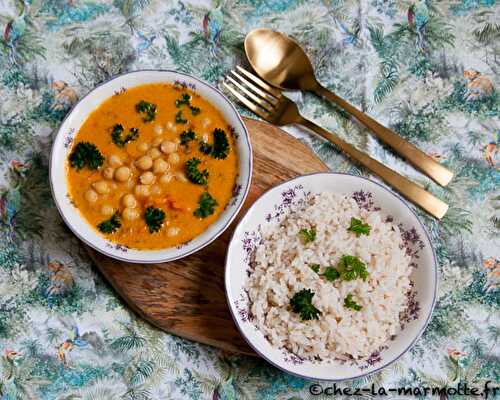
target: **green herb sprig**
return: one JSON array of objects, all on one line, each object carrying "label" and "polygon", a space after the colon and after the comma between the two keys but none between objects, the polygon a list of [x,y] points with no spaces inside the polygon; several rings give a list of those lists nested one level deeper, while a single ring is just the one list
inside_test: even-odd
[{"label": "green herb sprig", "polygon": [[213,132],[213,144],[210,144],[201,140],[199,142],[199,149],[203,154],[210,155],[214,158],[219,159],[224,159],[228,156],[230,149],[229,142],[226,133],[222,129],[216,128]]},{"label": "green herb sprig", "polygon": [[337,280],[340,276],[340,273],[333,267],[330,266],[326,267],[322,275],[324,276],[327,281],[333,281]]},{"label": "green herb sprig", "polygon": [[345,297],[344,302],[344,307],[351,309],[355,311],[360,311],[362,308],[362,306],[356,303],[357,302],[353,300],[353,297],[351,293],[350,293]]},{"label": "green herb sprig", "polygon": [[201,171],[197,168],[202,162],[197,158],[192,158],[187,160],[185,164],[186,174],[188,178],[192,183],[200,185],[205,185],[208,183],[208,179],[209,173],[207,169]]},{"label": "green herb sprig", "polygon": [[213,138],[214,138],[212,151],[211,154],[213,158],[220,159],[224,159],[228,156],[230,149],[229,142],[226,133],[222,129],[216,128],[213,132]]},{"label": "green herb sprig", "polygon": [[322,274],[319,273],[320,269],[320,265],[318,264],[309,264],[309,267],[315,272],[319,275],[320,275],[324,276],[327,281],[333,281],[339,278],[340,276],[339,272],[334,268],[330,266],[326,267]]},{"label": "green herb sprig", "polygon": [[317,228],[313,227],[309,229],[304,228],[299,231],[299,235],[300,235],[305,245],[306,244],[313,242],[316,238],[317,234],[316,229]]},{"label": "green herb sprig", "polygon": [[85,142],[80,142],[74,146],[70,155],[69,160],[71,167],[75,168],[79,170],[86,166],[91,170],[95,170],[102,166],[104,161],[104,157],[98,149],[93,143]]},{"label": "green herb sprig", "polygon": [[194,106],[190,105],[189,107],[193,116],[197,116],[196,115],[200,114],[201,110],[199,107]]},{"label": "green herb sprig", "polygon": [[350,255],[343,255],[340,260],[338,266],[338,270],[340,274],[341,279],[347,281],[351,281],[359,278],[365,281],[369,274],[366,268],[366,264],[357,257]]},{"label": "green herb sprig", "polygon": [[130,128],[129,133],[124,136],[122,135],[124,130],[123,126],[120,124],[115,124],[112,130],[111,136],[114,143],[119,147],[124,147],[124,145],[131,141],[137,140],[139,136],[139,130],[136,128]]},{"label": "green herb sprig", "polygon": [[198,207],[193,213],[196,217],[201,218],[205,218],[213,214],[216,206],[218,206],[217,202],[208,192],[204,192],[200,197],[198,203]]},{"label": "green herb sprig", "polygon": [[188,105],[190,104],[191,96],[187,93],[182,93],[180,98],[175,101],[175,106],[178,108],[182,107],[184,105]]},{"label": "green herb sprig", "polygon": [[102,222],[97,225],[97,227],[102,233],[109,234],[113,233],[121,227],[121,222],[118,213],[114,213],[111,217],[111,218]]},{"label": "green herb sprig", "polygon": [[136,104],[135,108],[137,112],[143,114],[143,121],[146,122],[150,122],[154,120],[156,116],[157,111],[157,107],[155,104],[141,100],[140,102]]},{"label": "green herb sprig", "polygon": [[190,141],[192,141],[196,139],[196,133],[190,128],[187,130],[183,131],[180,135],[180,144],[186,146],[188,145]]},{"label": "green herb sprig", "polygon": [[[340,260],[337,268],[331,266],[327,266],[321,275],[319,272],[320,268],[320,264],[309,264],[310,268],[327,280],[332,282],[340,278],[342,280],[347,281],[351,281],[359,278],[360,279],[366,280],[369,274],[366,268],[366,264],[361,261],[358,257],[349,255],[343,255]],[[310,238],[311,236],[309,231],[305,230],[307,233],[307,237]]]},{"label": "green herb sprig", "polygon": [[309,289],[302,289],[302,290],[294,294],[290,301],[290,305],[293,311],[294,312],[300,314],[302,320],[307,320],[318,319],[321,313],[312,303],[312,299],[315,293]]},{"label": "green herb sprig", "polygon": [[150,206],[146,208],[144,216],[145,222],[148,227],[150,233],[158,232],[163,224],[165,220],[165,212],[161,209]]},{"label": "green herb sprig", "polygon": [[192,114],[194,116],[198,115],[201,111],[202,110],[198,107],[191,105],[191,96],[187,93],[183,93],[180,98],[175,101],[175,107],[180,108],[185,105],[189,107]]},{"label": "green herb sprig", "polygon": [[360,237],[362,234],[368,236],[370,233],[371,228],[369,224],[363,222],[362,220],[352,217],[350,222],[350,226],[347,230],[352,232],[355,233],[356,237]]}]

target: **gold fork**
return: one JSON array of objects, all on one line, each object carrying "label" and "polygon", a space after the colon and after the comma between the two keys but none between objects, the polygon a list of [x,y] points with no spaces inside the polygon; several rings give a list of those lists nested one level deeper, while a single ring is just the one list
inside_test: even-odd
[{"label": "gold fork", "polygon": [[233,76],[227,76],[223,85],[240,101],[253,112],[265,120],[273,124],[282,126],[292,124],[302,125],[334,144],[356,161],[380,177],[405,197],[440,220],[448,210],[448,205],[418,185],[364,153],[342,139],[303,117],[299,112],[296,104],[281,94],[281,91],[269,85],[251,73],[242,68],[237,66],[239,73],[233,70],[231,72]]}]

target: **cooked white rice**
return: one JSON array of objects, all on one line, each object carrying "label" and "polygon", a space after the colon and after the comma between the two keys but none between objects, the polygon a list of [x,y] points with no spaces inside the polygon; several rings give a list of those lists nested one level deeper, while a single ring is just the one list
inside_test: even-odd
[{"label": "cooked white rice", "polygon": [[[351,197],[329,192],[309,196],[305,204],[296,207],[279,223],[266,224],[262,228],[262,243],[257,247],[255,255],[255,268],[246,285],[250,301],[250,310],[256,325],[274,346],[286,349],[305,359],[318,360],[328,360],[366,357],[379,349],[400,328],[399,315],[406,307],[407,299],[406,294],[410,286],[410,257],[406,256],[400,231],[396,225],[385,221],[380,212],[363,210]],[[321,264],[320,275],[326,266],[336,266],[342,255],[355,255],[365,262],[369,275],[366,280],[343,281],[339,278],[331,283],[311,269],[310,264]],[[312,303],[321,312],[319,319],[303,321],[300,316],[292,311],[290,301],[294,294],[306,288],[314,292]],[[348,230],[352,217],[360,219],[372,226],[370,234],[358,237]],[[317,236],[313,242],[305,245],[298,231],[303,228],[309,229],[316,226]],[[343,307],[344,299],[350,293],[363,310],[356,311]]]}]

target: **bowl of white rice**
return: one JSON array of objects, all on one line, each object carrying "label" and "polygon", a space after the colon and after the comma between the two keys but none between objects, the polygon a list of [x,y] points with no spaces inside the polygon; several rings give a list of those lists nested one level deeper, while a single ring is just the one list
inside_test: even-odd
[{"label": "bowl of white rice", "polygon": [[229,307],[238,328],[249,344],[258,354],[280,369],[308,379],[335,381],[354,379],[378,371],[396,360],[412,347],[427,326],[434,306],[437,287],[437,261],[427,231],[407,203],[383,185],[362,177],[335,173],[317,173],[296,178],[281,184],[268,191],[253,204],[235,230],[227,252],[225,276],[225,285]]}]

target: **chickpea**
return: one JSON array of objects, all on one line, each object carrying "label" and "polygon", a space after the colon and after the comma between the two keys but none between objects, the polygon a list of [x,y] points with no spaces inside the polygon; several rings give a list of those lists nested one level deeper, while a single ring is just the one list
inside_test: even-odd
[{"label": "chickpea", "polygon": [[103,177],[110,180],[111,178],[112,180],[114,175],[115,169],[111,167],[105,167],[103,171]]},{"label": "chickpea", "polygon": [[177,153],[171,153],[170,155],[169,153],[168,159],[167,159],[169,163],[174,165],[179,163],[180,159],[179,154]]},{"label": "chickpea", "polygon": [[110,191],[110,187],[106,181],[102,180],[100,181],[94,182],[92,185],[96,192],[100,194],[108,194]]},{"label": "chickpea", "polygon": [[122,198],[122,203],[125,207],[130,208],[136,208],[137,206],[137,201],[133,194],[129,194],[131,193],[124,195]]},{"label": "chickpea", "polygon": [[153,172],[157,174],[163,173],[167,171],[170,167],[170,163],[169,165],[167,162],[160,158],[159,158],[155,160],[153,164]]},{"label": "chickpea", "polygon": [[171,141],[166,140],[162,142],[160,147],[162,152],[166,154],[170,154],[175,152],[177,149],[177,144]]},{"label": "chickpea", "polygon": [[158,196],[160,195],[162,190],[161,191],[161,187],[157,185],[153,185],[151,188],[151,191],[152,195]]},{"label": "chickpea", "polygon": [[180,231],[180,228],[171,226],[173,227],[169,227],[167,231],[167,236],[172,237],[178,235]]},{"label": "chickpea", "polygon": [[161,156],[161,152],[155,147],[152,147],[147,153],[148,156],[154,160],[155,159],[159,158]]},{"label": "chickpea", "polygon": [[174,140],[174,144],[175,142],[178,146],[181,142],[180,138],[176,137],[178,138],[174,138],[173,142]]},{"label": "chickpea", "polygon": [[163,138],[159,136],[159,137],[154,138],[153,143],[152,141],[153,146],[160,146],[160,145],[163,141],[164,139]]},{"label": "chickpea", "polygon": [[109,158],[108,162],[110,166],[116,168],[122,165],[123,163],[120,157],[116,155],[111,155]]},{"label": "chickpea", "polygon": [[139,184],[141,185],[136,185],[134,191],[136,196],[141,197],[146,197],[150,195],[150,187],[151,186]]},{"label": "chickpea", "polygon": [[149,155],[147,155],[140,157],[135,163],[137,167],[143,170],[147,170],[151,168],[153,164],[153,160],[152,159]]},{"label": "chickpea", "polygon": [[157,135],[161,135],[163,132],[163,127],[161,125],[157,124],[154,127],[154,133]]},{"label": "chickpea", "polygon": [[137,144],[137,150],[141,152],[141,153],[145,153],[149,148],[149,144],[144,142]]},{"label": "chickpea", "polygon": [[94,203],[97,201],[98,197],[97,193],[93,190],[92,189],[88,189],[85,193],[84,196],[86,200],[90,203]]},{"label": "chickpea", "polygon": [[175,177],[178,181],[183,182],[188,182],[188,180],[184,172],[182,171],[176,171],[175,173]]},{"label": "chickpea", "polygon": [[175,132],[176,131],[176,127],[174,123],[170,121],[166,123],[166,129],[167,129],[172,132]]},{"label": "chickpea", "polygon": [[123,167],[119,167],[115,172],[115,179],[121,182],[125,182],[126,181],[130,178],[131,174],[131,170],[130,168],[126,166],[121,166]]},{"label": "chickpea", "polygon": [[159,178],[160,183],[165,184],[169,183],[172,180],[173,176],[171,173],[165,173]]},{"label": "chickpea", "polygon": [[122,213],[123,218],[130,221],[135,220],[138,218],[139,218],[140,214],[138,210],[135,208],[128,208],[128,207],[124,209]]},{"label": "chickpea", "polygon": [[101,209],[101,213],[106,216],[110,216],[114,214],[114,210],[115,211],[113,207],[107,204],[103,205],[102,205]]},{"label": "chickpea", "polygon": [[139,178],[140,182],[144,185],[149,185],[153,183],[155,179],[155,175],[150,171],[146,171],[148,172],[144,172]]}]

